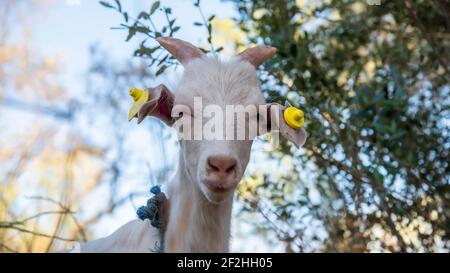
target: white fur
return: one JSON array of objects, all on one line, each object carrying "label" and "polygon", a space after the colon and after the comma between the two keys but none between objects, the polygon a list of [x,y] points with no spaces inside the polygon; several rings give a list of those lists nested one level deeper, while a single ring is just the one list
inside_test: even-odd
[{"label": "white fur", "polygon": [[[239,182],[248,164],[252,142],[251,140],[233,141],[210,141],[180,140],[181,150],[178,170],[173,180],[168,183],[167,192],[170,201],[169,218],[165,239],[165,252],[225,252],[229,251],[230,225],[233,197],[233,191],[222,194],[210,192],[202,181],[209,176],[206,166],[207,158],[214,155],[223,155],[235,158],[238,162],[236,170],[233,176],[228,178],[224,183],[235,188]],[[255,69],[252,65],[237,58],[224,62],[212,57],[205,57],[193,60],[187,64],[178,88],[175,93],[175,104],[183,104],[192,105],[194,96],[202,97],[204,106],[214,104],[223,107],[236,104],[244,105],[258,105],[264,103]],[[125,225],[108,237],[81,245],[81,252],[150,252],[158,240],[158,231],[145,222],[135,220]]]}]

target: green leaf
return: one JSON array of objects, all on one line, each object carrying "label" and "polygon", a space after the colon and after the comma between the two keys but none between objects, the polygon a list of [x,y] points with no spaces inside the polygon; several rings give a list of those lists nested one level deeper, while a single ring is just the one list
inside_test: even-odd
[{"label": "green leaf", "polygon": [[157,65],[158,65],[158,66],[162,64],[168,59],[169,55],[167,55],[162,59],[161,59]]},{"label": "green leaf", "polygon": [[99,1],[100,4],[105,7],[108,8],[117,9],[109,3],[104,1]]},{"label": "green leaf", "polygon": [[153,3],[150,10],[150,15],[154,14],[154,13],[160,6],[160,1],[157,1]]},{"label": "green leaf", "polygon": [[137,31],[136,27],[129,27],[129,32],[127,37],[126,40],[127,41],[131,40],[134,35],[135,35]]},{"label": "green leaf", "polygon": [[138,15],[138,19],[142,19],[141,18],[145,19],[149,19],[150,17],[151,16],[147,13],[143,11]]},{"label": "green leaf", "polygon": [[163,67],[162,65],[156,73],[156,76],[158,76],[163,73],[164,73],[164,72],[167,68],[166,64],[165,66],[164,64]]},{"label": "green leaf", "polygon": [[122,12],[122,8],[121,4],[119,0],[115,0],[115,2],[117,6],[118,11],[121,12]]},{"label": "green leaf", "polygon": [[128,22],[129,18],[128,14],[129,13],[125,12],[123,14],[125,21],[126,22]]},{"label": "green leaf", "polygon": [[203,23],[198,22],[194,22],[194,25],[197,26],[203,26]]},{"label": "green leaf", "polygon": [[149,28],[147,27],[140,26],[138,27],[134,27],[136,28],[136,32],[147,34],[150,32],[151,32]]},{"label": "green leaf", "polygon": [[141,46],[141,47],[134,52],[134,56],[140,56],[138,57],[147,56],[151,57],[152,53],[158,48],[148,48],[142,45]]},{"label": "green leaf", "polygon": [[215,15],[213,15],[209,17],[208,20],[210,23],[215,17]]}]

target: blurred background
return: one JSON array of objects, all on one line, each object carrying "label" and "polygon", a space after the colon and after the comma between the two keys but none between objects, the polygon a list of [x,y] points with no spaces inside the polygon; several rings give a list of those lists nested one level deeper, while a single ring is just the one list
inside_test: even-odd
[{"label": "blurred background", "polygon": [[158,36],[172,36],[190,41],[208,52],[219,52],[224,59],[254,44],[267,44],[278,48],[278,53],[259,72],[264,94],[269,102],[290,103],[304,110],[309,138],[301,151],[284,142],[274,147],[266,137],[259,138],[253,147],[250,165],[236,195],[232,228],[232,251],[241,252],[450,252],[450,171],[449,160],[450,138],[450,5],[449,1],[319,0],[224,1],[214,0],[115,1],[69,0],[2,0],[0,4],[0,252],[50,252],[72,246],[75,241],[86,241],[106,236],[128,221],[136,218],[135,211],[149,196],[148,189],[153,185],[166,183],[176,169],[178,146],[175,133],[154,118],[139,125],[127,122],[127,112],[131,102],[128,92],[131,87],[149,87],[164,83],[170,88],[176,85],[183,68],[154,42]]}]

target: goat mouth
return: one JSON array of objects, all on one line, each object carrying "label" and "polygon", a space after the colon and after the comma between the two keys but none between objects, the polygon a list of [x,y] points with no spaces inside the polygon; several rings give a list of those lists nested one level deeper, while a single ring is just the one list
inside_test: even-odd
[{"label": "goat mouth", "polygon": [[223,186],[223,182],[214,181],[210,180],[204,180],[203,182],[207,187],[209,190],[215,193],[225,193],[230,191],[234,188],[232,186],[224,185]]}]

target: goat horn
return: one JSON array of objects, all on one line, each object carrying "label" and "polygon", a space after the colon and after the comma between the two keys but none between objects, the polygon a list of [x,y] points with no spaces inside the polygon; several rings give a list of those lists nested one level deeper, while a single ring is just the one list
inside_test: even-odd
[{"label": "goat horn", "polygon": [[188,42],[179,39],[168,37],[162,37],[157,39],[158,43],[163,47],[174,57],[178,60],[185,66],[191,59],[201,58],[204,54],[201,50],[196,47]]},{"label": "goat horn", "polygon": [[250,63],[256,68],[258,67],[273,56],[276,53],[277,49],[270,46],[260,45],[245,50],[239,54],[237,55],[242,59],[247,61]]}]

